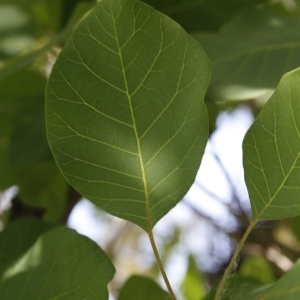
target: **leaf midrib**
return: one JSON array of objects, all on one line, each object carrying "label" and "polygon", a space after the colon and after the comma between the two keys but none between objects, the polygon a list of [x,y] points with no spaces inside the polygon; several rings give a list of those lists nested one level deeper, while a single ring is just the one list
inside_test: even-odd
[{"label": "leaf midrib", "polygon": [[[132,100],[130,95],[128,86],[126,78],[125,69],[122,56],[120,44],[119,43],[115,21],[113,14],[112,15],[112,19],[114,27],[116,41],[119,53],[118,53],[120,60],[123,77],[126,90],[126,93],[130,109],[132,119],[133,127],[137,144],[139,161],[140,161],[140,165],[142,174],[142,178],[144,189],[145,196],[146,212],[147,228],[147,232],[151,232],[152,229],[151,224],[151,216],[150,211],[149,196],[144,165],[141,148],[140,141],[138,134],[137,129],[134,113],[132,105]],[[111,12],[113,11],[111,1],[110,4]]]}]

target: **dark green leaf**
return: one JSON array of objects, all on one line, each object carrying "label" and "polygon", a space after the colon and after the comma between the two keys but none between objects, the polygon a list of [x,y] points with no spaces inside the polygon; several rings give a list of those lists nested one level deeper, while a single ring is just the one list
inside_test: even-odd
[{"label": "dark green leaf", "polygon": [[[262,285],[258,280],[251,278],[233,275],[228,281],[223,291],[222,296],[222,300],[257,300],[260,298],[256,298],[271,286],[269,285]],[[214,300],[216,292],[217,285],[210,292],[204,300]]]},{"label": "dark green leaf", "polygon": [[43,208],[46,210],[44,217],[45,220],[54,221],[58,221],[62,216],[63,211],[65,208],[65,204],[67,199],[68,185],[65,179],[62,175],[54,161],[53,160],[48,162],[30,166],[15,169],[15,174],[16,184],[19,186],[20,190],[19,194],[22,201],[26,204]]},{"label": "dark green leaf", "polygon": [[88,299],[103,300],[108,298],[107,284],[112,278],[115,271],[113,266],[105,254],[95,243],[72,230],[61,227],[47,232],[39,237],[38,239],[28,251],[16,259],[0,267],[1,278],[0,283],[0,291],[1,299],[5,300],[20,299],[41,299],[46,300],[54,299],[79,300]]},{"label": "dark green leaf", "polygon": [[23,218],[12,223],[7,225],[4,230],[0,234],[0,266],[4,265],[9,261],[19,256],[27,251],[36,241],[40,235],[51,229],[53,229],[53,225],[44,222],[36,219],[27,218]]},{"label": "dark green leaf", "polygon": [[131,299],[140,300],[169,300],[170,298],[169,294],[165,291],[155,282],[151,279],[146,277],[138,276],[132,276],[126,281],[119,294],[118,300],[133,300]]},{"label": "dark green leaf", "polygon": [[10,160],[12,165],[21,166],[31,165],[39,162],[51,160],[52,156],[47,140],[46,136],[45,121],[44,114],[40,114],[23,124],[18,126],[14,133],[12,137],[10,148]]},{"label": "dark green leaf", "polygon": [[235,18],[223,27],[219,33],[197,34],[193,35],[201,44],[207,53],[212,65],[212,78],[208,93],[209,97],[215,100],[239,100],[255,98],[275,88],[283,74],[300,66],[300,18],[298,14],[281,14],[268,9],[254,10],[256,9],[248,9],[241,13]]},{"label": "dark green leaf", "polygon": [[206,110],[203,99],[209,80],[209,62],[201,47],[176,23],[143,3],[131,0],[103,0],[96,7],[79,25],[58,58],[50,77],[46,93],[46,113],[48,137],[53,152],[59,166],[69,182],[84,196],[108,212],[132,222],[147,230],[152,227],[173,207],[181,200],[195,179],[206,143],[208,127]]},{"label": "dark green leaf", "polygon": [[266,104],[246,135],[243,143],[245,178],[250,197],[252,209],[252,220],[265,219],[276,219],[300,215],[300,188],[299,184],[300,172],[300,117],[299,113],[300,105],[300,91],[299,87],[300,81],[300,68],[284,75],[274,93],[270,99]]},{"label": "dark green leaf", "polygon": [[208,30],[216,30],[226,21],[230,19],[233,15],[243,8],[266,2],[265,0],[193,0],[145,0],[143,1],[152,6],[156,9],[169,16],[183,26],[187,31]]}]

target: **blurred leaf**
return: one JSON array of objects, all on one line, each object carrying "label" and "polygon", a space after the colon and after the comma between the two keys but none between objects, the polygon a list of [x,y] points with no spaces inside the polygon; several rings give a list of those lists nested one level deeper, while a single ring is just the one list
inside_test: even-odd
[{"label": "blurred leaf", "polygon": [[0,59],[19,54],[23,51],[28,48],[32,45],[34,40],[33,31],[32,21],[28,12],[20,7],[16,6],[11,3],[0,3]]},{"label": "blurred leaf", "polygon": [[7,138],[5,137],[1,137],[0,135],[0,191],[10,187],[15,184],[14,176],[14,172],[9,163],[8,160],[9,153],[7,143]]},{"label": "blurred leaf", "polygon": [[293,233],[297,239],[299,243],[300,239],[300,216],[297,217],[291,219],[291,228],[293,232]]},{"label": "blurred leaf", "polygon": [[134,275],[127,280],[124,285],[120,290],[118,300],[133,300],[131,299],[140,300],[166,300],[170,299],[169,294],[165,291],[155,282],[151,279],[146,277],[138,276]]},{"label": "blurred leaf", "polygon": [[285,73],[300,66],[300,18],[299,14],[280,14],[268,9],[254,10],[256,9],[248,9],[241,13],[223,27],[219,33],[199,33],[192,36],[201,43],[211,61],[212,71],[212,75],[211,84],[208,91],[208,97],[215,100],[238,100],[255,98],[276,87],[281,76]]},{"label": "blurred leaf", "polygon": [[207,293],[202,275],[196,265],[194,258],[190,255],[188,258],[188,262],[189,262],[187,271],[184,279],[181,286],[181,290],[182,290],[186,300],[198,300],[203,298]]},{"label": "blurred leaf", "polygon": [[258,280],[263,284],[268,284],[273,282],[276,280],[271,267],[270,263],[264,257],[256,256],[252,256],[250,257],[246,257],[243,261],[241,265],[239,270],[239,274],[240,276],[256,278]]},{"label": "blurred leaf", "polygon": [[47,140],[46,136],[45,119],[44,114],[40,114],[35,117],[25,124],[18,126],[12,138],[10,148],[10,158],[12,165],[21,166],[28,166],[40,162],[50,160],[53,158]]},{"label": "blurred leaf", "polygon": [[[260,295],[271,286],[269,285],[263,285],[257,280],[252,278],[237,276],[233,275],[228,281],[224,291],[222,295],[222,300],[258,300]],[[210,292],[206,297],[205,300],[214,300],[216,292],[217,284]]]},{"label": "blurred leaf", "polygon": [[175,22],[142,3],[130,0],[103,0],[96,7],[79,25],[58,58],[49,79],[46,94],[46,114],[48,137],[53,152],[59,166],[69,182],[84,196],[110,213],[130,221],[147,230],[151,228],[173,207],[179,202],[189,189],[194,180],[200,164],[207,138],[207,116],[206,109],[202,100],[209,81],[209,62],[201,47]]},{"label": "blurred leaf", "polygon": [[46,213],[44,216],[44,220],[54,221],[58,221],[61,217],[66,205],[68,189],[69,186],[53,160],[48,162],[21,168],[17,168],[16,173],[16,183],[20,189],[19,195],[23,202],[29,205],[41,207],[46,209]]},{"label": "blurred leaf", "polygon": [[292,300],[299,299],[300,297],[299,281],[300,275],[300,261],[298,260],[294,267],[290,270],[284,275],[268,289],[257,298],[257,300],[268,300],[266,299],[275,300]]},{"label": "blurred leaf", "polygon": [[31,218],[22,218],[6,225],[5,229],[0,233],[0,266],[2,266],[12,259],[16,258],[28,250],[36,241],[40,235],[53,228],[54,226],[39,220]]},{"label": "blurred leaf", "polygon": [[165,1],[157,0],[143,0],[143,1],[169,16],[184,27],[184,29],[188,31],[207,30],[216,30],[226,21],[243,8],[266,2],[265,0],[163,0]]},{"label": "blurred leaf", "polygon": [[300,69],[296,69],[295,71],[288,73],[282,77],[278,86],[273,95],[263,108],[261,112],[247,133],[243,142],[244,158],[245,179],[251,202],[253,220],[266,219],[276,219],[300,215],[300,189],[299,185],[300,171],[300,116],[298,112],[300,108],[300,91],[299,87],[300,79]]},{"label": "blurred leaf", "polygon": [[40,1],[35,1],[31,4],[30,9],[32,16],[35,22],[35,32],[37,36],[41,36],[45,35],[45,33],[49,34],[49,32],[54,33],[62,29],[62,12],[63,7],[62,3],[66,1],[58,0],[38,0]]},{"label": "blurred leaf", "polygon": [[31,120],[38,114],[43,113],[44,109],[44,91],[46,82],[45,78],[34,72],[28,71],[22,71],[8,77],[1,81],[0,82],[0,189],[4,189],[9,187],[14,184],[17,184],[14,169],[13,169],[9,159],[10,151],[11,136],[17,124],[22,124]]},{"label": "blurred leaf", "polygon": [[[23,122],[44,111],[44,93],[46,82],[46,78],[35,72],[23,70],[23,71],[11,75],[0,81],[0,136],[10,134],[15,124]],[[11,130],[7,130],[8,127]]]},{"label": "blurred leaf", "polygon": [[[103,251],[93,242],[87,238],[78,234],[74,231],[66,228],[61,227],[50,231],[40,236],[36,242],[31,246],[27,252],[12,261],[0,266],[1,279],[0,282],[0,291],[1,299],[5,300],[18,299],[72,299],[76,300],[91,299],[108,299],[107,283],[112,279],[115,271],[113,266]],[[34,283],[34,286],[28,283]]]}]

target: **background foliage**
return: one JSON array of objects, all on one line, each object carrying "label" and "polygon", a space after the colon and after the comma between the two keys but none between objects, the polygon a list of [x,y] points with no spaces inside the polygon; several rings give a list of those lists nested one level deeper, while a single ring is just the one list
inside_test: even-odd
[{"label": "background foliage", "polygon": [[[45,90],[50,71],[59,53],[64,46],[65,63],[76,58],[70,46],[74,42],[85,49],[87,57],[93,57],[93,48],[84,48],[90,41],[85,39],[67,41],[79,20],[96,5],[96,1],[0,0],[0,190],[4,196],[0,198],[0,210],[3,230],[0,234],[0,297],[5,299],[34,297],[38,299],[64,298],[81,299],[88,293],[92,299],[107,299],[106,285],[114,276],[114,268],[103,251],[93,242],[64,227],[73,208],[82,196],[67,183],[57,166],[47,142],[45,124]],[[213,139],[216,127],[216,119],[224,112],[230,112],[241,105],[246,106],[256,116],[272,92],[278,87],[249,132],[244,142],[245,159],[246,181],[252,203],[252,219],[280,219],[299,215],[298,192],[299,119],[297,115],[299,94],[299,71],[292,72],[280,79],[287,72],[299,67],[300,5],[298,1],[234,0],[216,0],[210,1],[180,0],[159,1],[147,0],[146,3],[175,20],[204,48],[211,65],[211,80],[205,98],[209,120],[209,142]],[[236,275],[226,288],[234,287],[230,299],[289,299],[297,298],[297,291],[292,292],[299,274],[298,259],[300,252],[299,217],[259,223],[248,238],[235,271]],[[110,283],[110,293],[117,299],[127,299],[130,294],[148,295],[150,299],[165,299],[166,294],[155,281],[159,282],[159,273],[152,260],[136,266],[124,266],[123,276],[117,277]],[[229,258],[222,258],[214,269],[203,270],[196,254],[185,246],[184,256],[187,266],[176,291],[184,299],[202,299],[221,276]],[[138,248],[134,241],[143,235],[140,231],[122,223],[106,243],[99,242],[114,264],[118,265],[118,249]],[[234,246],[249,224],[249,212],[241,206],[242,201],[237,193],[233,193],[228,208],[238,226],[229,232],[219,229]],[[160,245],[165,262],[171,259],[186,234],[180,225],[172,225]],[[160,15],[166,27],[175,26],[174,32],[167,37],[176,41],[178,49],[186,45],[194,49],[189,55],[205,61],[205,54],[197,48],[197,44],[169,19]],[[204,95],[209,78],[203,81],[195,58],[182,84],[201,81],[202,87],[189,92],[196,98]],[[152,52],[157,51],[155,43],[157,20],[152,20],[148,29],[152,34],[151,41],[146,39],[148,53],[144,53],[151,64]],[[172,205],[153,213],[154,225],[184,194],[193,179],[188,178],[183,191],[172,191],[177,197]],[[11,205],[5,205],[4,193],[10,186],[18,186],[19,192],[13,196]],[[142,59],[134,63],[131,91],[135,91],[135,76],[143,67],[148,68]],[[188,204],[199,220],[208,219],[218,227],[205,212]],[[128,45],[131,60],[138,56],[139,43]],[[112,222],[101,210],[96,215],[108,226]],[[133,276],[123,287],[124,280],[133,273],[146,273],[148,277]],[[175,51],[165,54],[171,60],[182,61]],[[67,66],[58,64],[51,80],[60,80],[56,71]],[[190,148],[180,136],[174,145]],[[196,127],[207,122],[204,114],[201,119],[190,125]],[[92,200],[95,196],[80,189],[75,182],[76,189]],[[226,166],[217,155],[216,160],[227,174]],[[67,118],[69,108],[66,103],[61,109]],[[141,128],[147,128],[147,120],[139,119]],[[76,33],[84,33],[87,27],[81,24]],[[229,188],[235,190],[235,184],[228,178]],[[294,268],[283,276],[287,270],[285,262]],[[144,229],[148,227],[143,222],[134,221]],[[103,89],[103,85],[92,91],[96,94]],[[169,97],[177,89],[173,87],[167,93]],[[177,76],[173,68],[167,76]],[[163,90],[155,96],[164,99]],[[106,35],[106,46],[113,47]],[[116,76],[117,87],[124,88]],[[166,125],[162,122],[158,127],[161,131]],[[150,96],[144,90],[140,97]],[[61,97],[67,97],[69,92],[64,91]],[[165,122],[172,124],[172,115]],[[250,151],[254,147],[257,152],[256,156]],[[98,24],[93,34],[99,34]],[[109,57],[108,53],[103,58],[104,63]],[[33,281],[36,289],[29,289]],[[206,298],[213,299],[213,291]],[[160,84],[161,78],[152,77]],[[102,74],[110,75],[107,68]],[[257,161],[257,157],[264,159],[262,163]],[[123,216],[124,210],[115,215]],[[201,154],[196,160],[199,166]],[[200,71],[208,72],[207,66]],[[239,208],[233,209],[232,202]],[[153,105],[153,115],[157,106]],[[179,30],[181,37],[176,39]],[[84,148],[90,148],[78,142]]]}]

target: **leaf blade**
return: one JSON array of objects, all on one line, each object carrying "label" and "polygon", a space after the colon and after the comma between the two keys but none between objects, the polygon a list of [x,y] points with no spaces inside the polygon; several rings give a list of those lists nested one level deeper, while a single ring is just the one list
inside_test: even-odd
[{"label": "leaf blade", "polygon": [[263,9],[249,9],[241,12],[229,22],[223,26],[219,33],[196,33],[192,36],[201,43],[207,53],[212,65],[212,80],[208,92],[208,96],[214,100],[246,100],[256,98],[275,89],[281,77],[286,73],[298,67],[300,62],[298,53],[300,48],[299,39],[299,30],[300,26],[298,14],[281,14],[270,8]]},{"label": "leaf blade", "polygon": [[[61,227],[49,231],[41,236],[25,253],[14,260],[2,265],[0,271],[1,276],[0,283],[0,292],[3,299],[83,299],[86,297],[94,297],[90,299],[108,299],[107,283],[112,279],[115,271],[113,266],[103,251],[92,241],[78,234],[74,231],[66,228]],[[29,280],[35,283],[34,288],[28,284]]]},{"label": "leaf blade", "polygon": [[297,114],[299,106],[298,101],[300,94],[298,86],[300,78],[300,70],[298,69],[284,75],[279,84],[276,90],[263,109],[247,133],[243,142],[244,158],[245,178],[250,197],[252,209],[252,219],[277,219],[287,217],[295,216],[300,214],[300,206],[298,201],[300,194],[299,184],[297,178],[299,178],[300,148],[300,120]]},{"label": "leaf blade", "polygon": [[[111,1],[103,0],[78,27],[62,52],[50,76],[46,96],[46,107],[48,139],[57,162],[68,181],[83,195],[110,213],[133,222],[146,230],[153,227],[159,219],[181,200],[194,179],[200,163],[207,137],[207,118],[203,98],[209,79],[209,63],[203,51],[197,43],[185,33],[179,25],[143,3],[130,0],[119,0]],[[172,194],[167,191],[176,186]],[[183,179],[184,184],[175,186]]]}]

